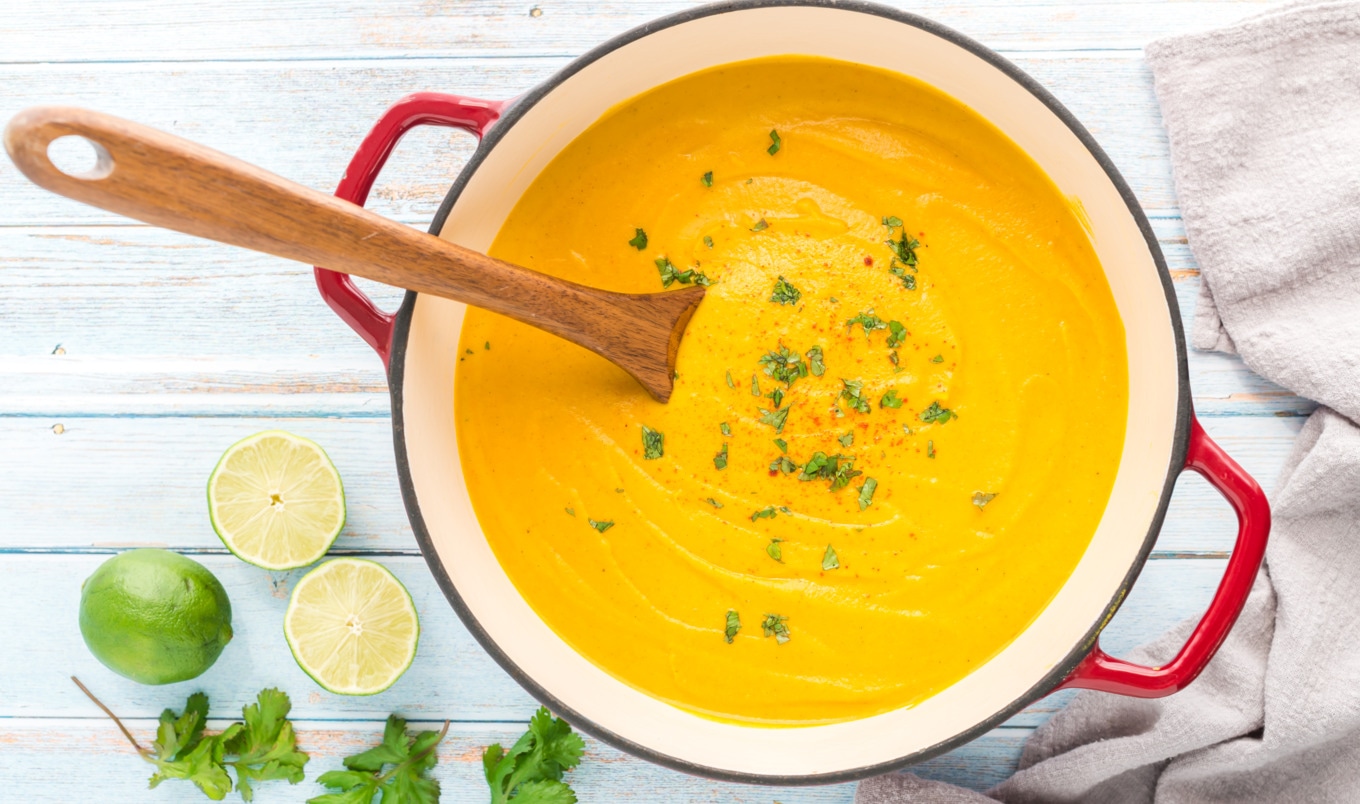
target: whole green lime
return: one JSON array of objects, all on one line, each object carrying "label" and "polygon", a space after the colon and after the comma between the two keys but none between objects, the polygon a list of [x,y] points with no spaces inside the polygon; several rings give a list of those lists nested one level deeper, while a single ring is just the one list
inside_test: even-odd
[{"label": "whole green lime", "polygon": [[223,586],[206,567],[177,553],[160,549],[135,549],[120,554],[103,563],[82,585],[79,625],[86,644],[95,657],[112,671],[143,684],[166,684],[195,678],[211,667],[232,637],[230,601]]}]

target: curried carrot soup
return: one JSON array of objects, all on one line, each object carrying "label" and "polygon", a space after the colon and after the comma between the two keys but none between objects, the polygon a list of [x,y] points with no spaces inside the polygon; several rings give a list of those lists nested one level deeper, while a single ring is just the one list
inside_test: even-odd
[{"label": "curried carrot soup", "polygon": [[792,725],[856,719],[919,702],[962,678],[1008,645],[1052,599],[1083,554],[1105,508],[1122,448],[1128,402],[1124,327],[1078,211],[1014,142],[958,101],[903,75],[829,60],[788,56],[734,64],[680,78],[612,109],[557,156],[523,195],[489,251],[497,257],[614,291],[646,292],[693,283],[710,286],[680,349],[675,393],[659,405],[618,368],[578,347],[495,314],[469,309],[463,331],[454,402],[465,475],[481,527],[512,582],[552,629],[593,663],[640,690],[694,712],[731,721]]}]

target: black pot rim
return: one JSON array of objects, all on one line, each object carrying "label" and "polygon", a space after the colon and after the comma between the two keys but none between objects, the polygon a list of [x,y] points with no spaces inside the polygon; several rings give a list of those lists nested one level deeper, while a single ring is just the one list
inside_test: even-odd
[{"label": "black pot rim", "polygon": [[1177,351],[1178,393],[1174,440],[1166,477],[1154,517],[1136,559],[1106,607],[1096,614],[1084,640],[1021,696],[986,719],[947,740],[896,759],[850,769],[815,775],[770,775],[723,770],[672,757],[611,732],[560,701],[511,660],[479,623],[444,569],[423,518],[413,484],[406,444],[403,405],[403,385],[408,339],[417,293],[407,292],[393,325],[389,374],[394,444],[401,489],[410,524],[433,576],[465,626],[486,651],[526,691],[582,731],[620,750],[663,766],[702,777],[729,782],[787,786],[819,785],[859,780],[919,763],[976,739],[1053,690],[1092,649],[1101,630],[1117,610],[1146,563],[1161,528],[1174,486],[1187,454],[1192,412],[1185,337],[1171,277],[1151,226],[1135,196],[1106,153],[1074,115],[1027,73],[990,49],[952,29],[914,14],[862,0],[728,0],[664,16],[614,37],[576,59],[514,102],[490,129],[450,189],[428,230],[438,236],[458,196],[492,149],[526,112],[571,76],[614,50],[658,31],[709,16],[768,7],[821,7],[871,15],[914,27],[953,43],[996,67],[1039,100],[1067,126],[1099,164],[1124,201],[1141,232],[1158,271],[1166,298]]}]

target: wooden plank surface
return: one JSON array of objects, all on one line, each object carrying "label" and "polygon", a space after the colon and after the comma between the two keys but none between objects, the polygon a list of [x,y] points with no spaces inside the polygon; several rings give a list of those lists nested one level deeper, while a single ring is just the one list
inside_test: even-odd
[{"label": "wooden plank surface", "polygon": [[[292,693],[302,744],[315,757],[304,785],[270,784],[257,801],[301,801],[320,792],[313,778],[376,738],[386,713],[455,721],[436,776],[445,784],[444,802],[486,801],[477,758],[483,744],[515,738],[535,704],[479,648],[446,605],[418,554],[397,493],[385,380],[374,355],[318,300],[308,269],[160,232],[42,193],[0,159],[0,451],[0,576],[7,584],[0,636],[0,777],[7,781],[2,800],[89,801],[96,778],[100,802],[200,800],[181,786],[145,791],[147,768],[66,678],[79,673],[145,737],[157,712],[199,687],[211,693],[217,714],[237,709],[263,686],[277,684]],[[408,91],[431,89],[499,99],[519,94],[609,36],[691,4],[674,0],[484,0],[209,2],[200,0],[17,3],[0,16],[0,121],[36,102],[84,104],[169,129],[323,190],[332,189],[357,143],[383,108]],[[380,696],[350,700],[321,691],[296,668],[278,632],[288,590],[300,573],[267,573],[225,555],[204,514],[203,484],[220,451],[242,435],[278,425],[317,439],[330,450],[346,481],[351,516],[335,552],[371,556],[393,568],[416,597],[425,629],[420,654],[406,678]],[[1039,0],[923,0],[896,4],[945,23],[998,49],[1045,84],[1089,127],[1133,186],[1168,256],[1184,317],[1192,313],[1200,279],[1179,218],[1165,137],[1140,48],[1155,37],[1224,24],[1275,4],[1267,0],[1137,0],[1126,2]],[[217,573],[233,597],[237,636],[218,666],[193,683],[145,688],[105,671],[84,649],[74,619],[80,581],[111,553],[141,543],[168,546],[193,555]],[[1235,529],[1228,506],[1196,476],[1182,478],[1154,558],[1102,640],[1116,655],[1203,609],[1218,581]],[[1306,415],[1314,406],[1255,376],[1235,357],[1191,353],[1195,404],[1210,433],[1270,489]],[[591,741],[588,761],[572,777],[583,801],[748,802],[849,802],[854,786],[776,789],[714,783],[655,767]],[[370,207],[423,229],[475,144],[469,135],[428,128],[408,135],[380,180]],[[924,775],[983,790],[1011,773],[1024,738],[1072,695],[1064,692],[1034,704],[1004,727],[916,770]],[[382,304],[393,307],[401,293],[367,284]]]}]

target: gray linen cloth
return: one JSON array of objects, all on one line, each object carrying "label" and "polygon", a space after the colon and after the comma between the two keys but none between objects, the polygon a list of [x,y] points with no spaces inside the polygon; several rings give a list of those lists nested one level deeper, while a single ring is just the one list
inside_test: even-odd
[{"label": "gray linen cloth", "polygon": [[[1204,291],[1198,302],[1193,338],[1196,348],[1236,351],[1256,373],[1322,405],[1305,424],[1273,495],[1274,527],[1263,570],[1239,622],[1206,672],[1185,691],[1159,700],[1141,700],[1083,691],[1027,741],[1016,775],[984,795],[902,773],[867,780],[857,790],[858,804],[913,802],[1360,802],[1360,410],[1360,2],[1307,2],[1288,5],[1222,30],[1158,41],[1146,48],[1169,137],[1177,190],[1191,247],[1201,268]],[[1188,622],[1136,652],[1133,659],[1154,664],[1174,656],[1194,622]]]}]

